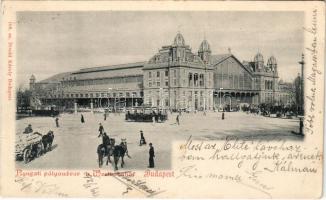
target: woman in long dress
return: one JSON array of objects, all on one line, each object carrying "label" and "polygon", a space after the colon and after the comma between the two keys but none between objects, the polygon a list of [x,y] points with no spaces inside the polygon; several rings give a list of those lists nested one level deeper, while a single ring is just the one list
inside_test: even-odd
[{"label": "woman in long dress", "polygon": [[81,113],[81,123],[84,123],[85,122],[84,117]]}]

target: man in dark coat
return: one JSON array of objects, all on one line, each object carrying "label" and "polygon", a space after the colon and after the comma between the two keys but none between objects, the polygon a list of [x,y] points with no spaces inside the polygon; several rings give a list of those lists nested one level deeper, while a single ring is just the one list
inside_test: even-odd
[{"label": "man in dark coat", "polygon": [[105,149],[105,154],[109,153],[108,152],[108,147],[110,144],[110,139],[108,135],[104,132],[102,136],[102,144],[104,145]]},{"label": "man in dark coat", "polygon": [[106,121],[106,116],[107,118],[106,113],[106,112],[104,112],[104,121]]},{"label": "man in dark coat", "polygon": [[179,113],[176,118],[176,124],[179,125],[180,124],[179,119]]},{"label": "man in dark coat", "polygon": [[56,123],[56,127],[59,127],[59,118],[57,116],[55,120]]},{"label": "man in dark coat", "polygon": [[222,120],[224,120],[225,116],[224,110],[222,113]]},{"label": "man in dark coat", "polygon": [[81,123],[84,123],[85,122],[84,117],[81,113]]},{"label": "man in dark coat", "polygon": [[146,141],[143,134],[143,132],[141,129],[140,134],[140,138],[141,136],[140,141],[139,147],[140,145],[141,147],[144,143],[146,146]]},{"label": "man in dark coat", "polygon": [[149,153],[149,166],[147,167],[152,168],[154,168],[155,164],[154,166],[154,159],[155,155],[153,145],[152,147],[152,143],[149,143],[150,148]]},{"label": "man in dark coat", "polygon": [[108,135],[107,135],[105,131],[102,136],[102,143],[107,146],[108,145],[110,144],[110,139]]},{"label": "man in dark coat", "polygon": [[101,123],[99,123],[99,133],[98,137],[102,136],[104,132],[104,129]]}]

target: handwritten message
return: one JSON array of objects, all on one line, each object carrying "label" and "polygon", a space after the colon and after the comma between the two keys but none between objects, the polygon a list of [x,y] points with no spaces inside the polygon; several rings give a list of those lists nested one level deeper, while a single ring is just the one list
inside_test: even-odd
[{"label": "handwritten message", "polygon": [[318,22],[317,15],[318,17],[317,9],[314,9],[312,13],[312,17],[311,24],[308,28],[304,28],[305,32],[308,33],[309,38],[311,38],[311,42],[309,46],[305,48],[308,52],[308,59],[311,60],[311,65],[307,66],[309,71],[309,73],[307,73],[306,80],[307,80],[309,84],[305,84],[305,86],[308,86],[307,90],[307,94],[305,94],[305,103],[307,104],[306,108],[307,108],[306,112],[305,123],[305,133],[313,134],[314,133],[313,129],[315,126],[315,121],[316,115],[315,117],[316,107],[316,99],[317,85],[318,85],[317,81],[318,76],[322,76],[322,71],[319,69],[318,64],[318,55],[317,57],[318,52],[317,50],[319,41],[317,32],[318,30]]},{"label": "handwritten message", "polygon": [[[234,136],[227,137],[222,141],[203,141],[193,140],[191,135],[186,141],[179,146],[179,154],[178,158],[181,166],[176,173],[176,178],[203,179],[212,179],[222,181],[230,181],[234,183],[243,185],[260,191],[270,197],[270,191],[275,187],[265,182],[265,179],[260,177],[264,174],[294,173],[295,174],[316,174],[320,168],[323,157],[322,151],[316,148],[307,149],[300,143],[293,143],[293,141],[287,141],[282,139],[278,140],[263,140],[245,139]],[[227,166],[226,170],[231,169],[232,173],[228,173],[224,170],[220,170],[217,174],[215,168],[220,168],[223,166]],[[204,169],[201,167],[206,165],[215,166],[212,168]]]},{"label": "handwritten message", "polygon": [[59,185],[55,184],[50,184],[45,181],[40,180],[36,180],[32,178],[26,177],[16,177],[15,179],[15,183],[17,183],[19,185],[20,191],[34,195],[44,195],[48,196],[65,197],[69,197],[69,195],[65,193],[60,191],[60,189]]},{"label": "handwritten message", "polygon": [[89,190],[90,194],[91,192],[92,197],[98,197],[99,195],[99,186],[96,180],[94,179],[99,178],[98,176],[94,177],[90,174],[86,172],[84,176],[85,182],[83,185],[84,188],[88,190]]}]

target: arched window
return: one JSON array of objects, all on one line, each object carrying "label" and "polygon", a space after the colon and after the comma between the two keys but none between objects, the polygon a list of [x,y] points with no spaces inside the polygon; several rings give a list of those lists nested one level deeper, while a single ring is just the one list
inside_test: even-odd
[{"label": "arched window", "polygon": [[204,76],[205,75],[201,74],[199,76],[199,83],[200,87],[203,87],[204,85]]},{"label": "arched window", "polygon": [[198,85],[198,74],[196,72],[194,75],[194,84],[196,88]]},{"label": "arched window", "polygon": [[188,86],[192,86],[192,81],[193,77],[192,73],[189,73],[188,80]]}]

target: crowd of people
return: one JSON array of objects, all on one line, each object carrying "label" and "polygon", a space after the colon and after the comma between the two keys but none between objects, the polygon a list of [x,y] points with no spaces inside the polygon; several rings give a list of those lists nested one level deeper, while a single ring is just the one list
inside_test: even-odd
[{"label": "crowd of people", "polygon": [[259,105],[245,105],[241,107],[241,110],[245,112],[250,113],[256,114],[258,115],[269,116],[272,114],[276,114],[276,117],[286,117],[297,116],[299,115],[298,108],[297,108],[294,106],[287,106],[281,105],[277,106],[266,104],[263,104]]}]

